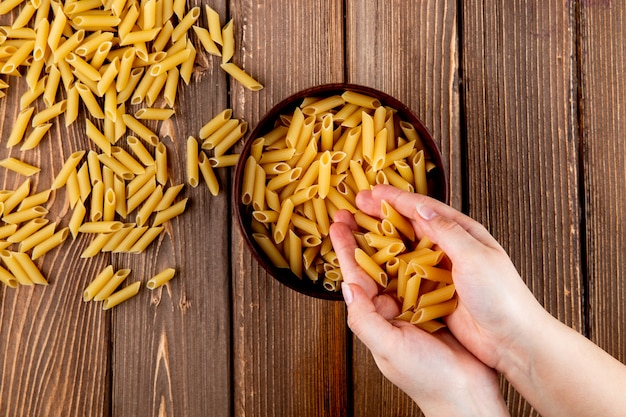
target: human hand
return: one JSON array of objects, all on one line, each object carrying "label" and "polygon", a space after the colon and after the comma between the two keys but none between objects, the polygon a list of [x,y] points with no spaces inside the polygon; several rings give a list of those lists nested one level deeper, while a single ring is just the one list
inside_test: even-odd
[{"label": "human hand", "polygon": [[493,368],[500,369],[501,361],[511,350],[524,344],[523,336],[532,332],[531,328],[541,321],[546,314],[522,280],[506,252],[483,226],[469,217],[438,201],[425,196],[406,192],[390,186],[380,185],[371,190],[359,193],[357,200],[358,207],[369,215],[380,217],[381,201],[386,201],[404,216],[411,220],[418,236],[427,236],[445,252],[452,262],[452,274],[458,298],[458,305],[455,311],[445,319],[453,335],[473,354],[484,363]]},{"label": "human hand", "polygon": [[400,312],[397,302],[387,295],[379,295],[377,284],[359,267],[354,258],[354,251],[357,246],[351,231],[356,225],[350,213],[346,211],[338,211],[330,232],[332,241],[341,266],[344,282],[342,289],[348,308],[348,325],[371,351],[380,370],[388,379],[410,395],[427,415],[509,415],[498,387],[497,374],[471,354],[446,330],[430,334],[406,322],[391,320]]}]

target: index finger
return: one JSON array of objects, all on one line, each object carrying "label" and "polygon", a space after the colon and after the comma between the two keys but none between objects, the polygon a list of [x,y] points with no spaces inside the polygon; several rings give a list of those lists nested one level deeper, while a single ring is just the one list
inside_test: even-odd
[{"label": "index finger", "polygon": [[412,220],[417,217],[416,206],[421,205],[431,207],[439,214],[457,223],[471,235],[475,239],[486,246],[499,248],[499,245],[487,230],[481,224],[457,210],[433,198],[420,194],[408,192],[389,185],[376,185],[369,196],[374,201],[367,204],[380,204],[383,199],[390,204],[402,215]]},{"label": "index finger", "polygon": [[355,249],[358,247],[356,241],[348,224],[336,220],[330,227],[330,237],[342,271],[343,280],[349,284],[353,283],[359,285],[365,292],[370,299],[374,298],[378,293],[377,285],[358,264],[355,259]]}]

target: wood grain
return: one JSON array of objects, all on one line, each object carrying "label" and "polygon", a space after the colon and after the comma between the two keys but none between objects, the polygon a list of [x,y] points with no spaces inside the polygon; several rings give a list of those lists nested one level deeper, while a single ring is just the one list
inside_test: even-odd
[{"label": "wood grain", "polygon": [[[232,238],[234,325],[233,329],[234,375],[234,415],[239,416],[273,415],[278,416],[342,416],[348,413],[349,384],[347,372],[345,315],[343,303],[317,300],[298,294],[279,283],[262,271],[245,246],[238,231],[234,231]],[[273,104],[302,89],[324,83],[343,81],[342,2],[328,1],[276,2],[247,0],[234,3],[230,11],[235,23],[236,43],[240,52],[232,59],[259,79],[266,87],[259,92],[249,92],[236,83],[231,83],[231,105],[236,115],[242,116],[254,126]]]},{"label": "wood grain", "polygon": [[[20,287],[16,289],[0,286],[0,415],[9,416],[37,415],[42,416],[64,416],[107,415],[110,409],[110,357],[108,347],[110,340],[110,320],[100,307],[82,302],[82,292],[89,282],[108,262],[108,255],[88,262],[79,257],[89,241],[85,235],[74,241],[70,238],[60,247],[35,261],[50,284],[46,286]],[[62,118],[56,121],[49,134],[34,151],[18,151],[19,147],[5,148],[5,144],[19,107],[19,97],[28,88],[25,81],[12,79],[6,97],[0,101],[0,110],[7,119],[0,126],[0,159],[10,156],[24,160],[41,168],[40,174],[32,177],[31,193],[49,189],[55,174],[70,154],[78,150],[85,149],[84,124],[76,124],[69,129],[61,128]],[[71,214],[64,189],[52,193],[47,205],[49,222],[58,222],[57,229],[67,226]],[[3,169],[0,173],[0,189],[14,190],[27,178]]]},{"label": "wood grain", "polygon": [[[578,142],[576,113],[575,20],[573,12],[561,1],[534,2],[474,1],[463,3],[463,50],[464,98],[463,109],[466,121],[467,177],[469,214],[484,224],[508,252],[532,292],[551,313],[575,329],[582,331],[583,318],[580,221],[578,187]],[[531,415],[535,412],[509,387],[505,387],[512,415]]]},{"label": "wood grain", "polygon": [[[459,118],[457,13],[455,1],[424,1],[405,8],[397,1],[368,0],[368,1],[347,1],[346,20],[346,60],[348,81],[373,87],[386,92],[404,103],[416,113],[430,130],[442,154],[450,185],[451,205],[461,208],[460,116]],[[366,348],[355,338],[352,356],[354,375],[354,416],[377,415],[381,416],[410,415],[420,415],[419,408],[404,394],[383,377]]]},{"label": "wood grain", "polygon": [[[188,136],[197,136],[201,126],[228,106],[226,78],[216,59],[198,48],[199,55],[190,86],[180,82],[175,117],[164,122],[147,124],[156,131],[167,148],[170,180],[169,185],[186,184],[181,197],[190,197],[185,214],[165,224],[165,233],[141,255],[117,255],[111,260],[116,268],[130,268],[133,272],[129,282],[142,281],[144,287],[138,294],[139,302],[119,306],[113,310],[112,343],[113,388],[112,401],[113,416],[156,415],[162,416],[191,415],[229,416],[231,406],[231,353],[229,348],[231,335],[229,264],[229,195],[224,172],[219,173],[224,190],[215,198],[203,182],[196,188],[189,187],[185,176],[186,142]],[[168,285],[153,292],[145,288],[148,279],[168,267],[176,268],[177,275]],[[225,17],[225,2],[211,4],[221,15]],[[204,3],[188,2],[187,9]],[[160,100],[155,106],[165,105]],[[202,9],[201,20],[206,15]]]},{"label": "wood grain", "polygon": [[582,150],[585,204],[584,205],[589,303],[589,324],[590,338],[622,362],[626,364],[626,284],[626,271],[623,258],[626,246],[626,233],[623,222],[625,211],[624,195],[626,183],[625,157],[626,145],[623,139],[626,126],[624,115],[624,98],[626,94],[626,84],[623,75],[626,70],[626,59],[623,49],[626,33],[623,23],[626,16],[626,9],[623,2],[607,1],[585,1],[580,4],[580,58]]}]

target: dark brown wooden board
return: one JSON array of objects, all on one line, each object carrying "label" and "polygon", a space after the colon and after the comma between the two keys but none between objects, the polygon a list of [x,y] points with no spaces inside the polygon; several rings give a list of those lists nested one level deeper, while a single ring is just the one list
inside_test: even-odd
[{"label": "dark brown wooden board", "polygon": [[626,246],[626,237],[623,224],[625,206],[624,195],[626,183],[626,154],[624,105],[626,86],[623,75],[626,68],[626,55],[624,47],[626,36],[624,25],[626,10],[624,3],[616,1],[584,1],[579,4],[580,22],[580,45],[579,50],[581,97],[581,145],[583,166],[585,231],[589,309],[588,314],[590,338],[622,362],[626,364],[626,267],[622,259]]},{"label": "dark brown wooden board", "polygon": [[[469,214],[484,224],[508,252],[529,287],[545,308],[562,321],[578,330],[583,331],[583,277],[581,266],[580,198],[578,194],[578,152],[575,30],[576,22],[574,11],[561,1],[525,2],[482,1],[463,3],[462,26],[463,109],[466,123],[466,158],[467,204]],[[509,387],[504,386],[512,415],[518,416],[535,414],[532,408]]]},{"label": "dark brown wooden board", "polygon": [[[349,82],[373,87],[392,95],[412,109],[431,132],[442,154],[450,186],[451,204],[460,209],[462,202],[461,156],[458,75],[457,3],[452,1],[410,3],[375,0],[362,1],[348,1],[346,12],[346,74]],[[383,377],[365,346],[355,338],[352,356],[354,383],[354,416],[397,416],[422,415],[410,398]]]},{"label": "dark brown wooden board", "polygon": [[[350,395],[346,342],[347,336],[343,303],[314,299],[295,292],[267,275],[253,259],[233,221],[232,243],[234,416],[260,415],[337,416],[347,415]],[[231,4],[230,12],[235,24],[236,44],[239,52],[233,59],[266,86],[260,92],[250,92],[231,80],[231,105],[235,115],[242,117],[254,126],[272,106],[297,91],[320,84],[343,81],[343,9],[340,1],[262,2],[245,0]]]}]

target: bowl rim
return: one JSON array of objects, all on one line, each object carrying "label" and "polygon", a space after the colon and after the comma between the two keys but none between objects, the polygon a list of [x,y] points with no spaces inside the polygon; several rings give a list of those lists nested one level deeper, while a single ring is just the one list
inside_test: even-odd
[{"label": "bowl rim", "polygon": [[300,279],[289,269],[277,267],[267,259],[263,252],[254,240],[244,219],[250,208],[241,201],[241,182],[245,164],[252,142],[271,128],[278,117],[299,105],[303,98],[323,93],[325,96],[348,90],[373,96],[380,100],[383,105],[388,105],[392,107],[413,125],[422,139],[433,161],[439,170],[439,176],[442,187],[437,189],[442,193],[434,197],[449,205],[449,186],[440,151],[432,135],[418,116],[407,106],[395,98],[377,89],[363,85],[348,83],[329,83],[306,88],[288,96],[270,108],[246,137],[232,179],[232,203],[240,232],[248,248],[257,262],[261,265],[266,272],[281,283],[294,291],[319,299],[338,301],[343,300],[341,291],[331,292],[326,290],[320,285],[304,277]]}]

